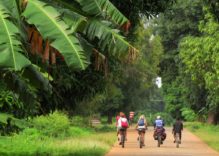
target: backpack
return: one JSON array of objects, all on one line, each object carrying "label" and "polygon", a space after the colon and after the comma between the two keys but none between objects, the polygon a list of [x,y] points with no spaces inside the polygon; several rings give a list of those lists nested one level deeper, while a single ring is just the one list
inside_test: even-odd
[{"label": "backpack", "polygon": [[145,119],[140,119],[138,122],[138,126],[144,126],[145,125],[144,120]]},{"label": "backpack", "polygon": [[121,121],[121,127],[124,128],[128,128],[128,123],[126,118],[122,118]]}]

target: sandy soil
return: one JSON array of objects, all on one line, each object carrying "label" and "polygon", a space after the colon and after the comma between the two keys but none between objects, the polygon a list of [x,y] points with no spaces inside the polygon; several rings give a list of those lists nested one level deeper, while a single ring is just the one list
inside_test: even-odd
[{"label": "sandy soil", "polygon": [[114,146],[112,148],[106,155],[107,156],[219,156],[219,152],[214,151],[214,150],[209,147],[202,141],[197,137],[190,132],[188,130],[184,129],[182,139],[182,143],[179,148],[176,148],[176,146],[173,142],[173,136],[171,132],[171,128],[166,128],[167,138],[164,143],[161,147],[157,147],[157,143],[153,138],[153,128],[151,127],[150,126],[145,135],[145,145],[146,146],[141,149],[139,148],[137,140],[137,131],[132,128],[129,128],[128,132],[127,141],[125,145],[125,148],[123,148],[116,142]]}]

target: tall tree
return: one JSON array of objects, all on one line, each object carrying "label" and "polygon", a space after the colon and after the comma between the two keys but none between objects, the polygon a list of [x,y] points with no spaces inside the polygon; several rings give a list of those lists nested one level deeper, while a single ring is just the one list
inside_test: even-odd
[{"label": "tall tree", "polygon": [[200,26],[199,24],[199,29],[202,34],[198,37],[190,36],[183,39],[180,45],[180,55],[184,64],[185,64],[184,68],[185,72],[191,74],[191,81],[197,82],[205,87],[207,91],[206,96],[206,102],[203,107],[209,115],[209,122],[213,123],[217,123],[219,115],[219,110],[218,112],[219,104],[219,97],[218,99],[219,91],[218,83],[219,77],[219,55],[218,51],[219,46],[218,42],[219,36],[219,25],[208,9],[205,9],[209,12],[205,15],[205,20],[201,21]]},{"label": "tall tree", "polygon": [[164,47],[164,55],[160,64],[160,74],[162,78],[163,84],[163,88],[166,104],[167,111],[171,112],[173,116],[175,116],[180,113],[174,113],[177,112],[181,112],[180,109],[185,106],[186,108],[187,106],[191,107],[197,111],[200,110],[200,104],[206,100],[204,94],[205,94],[205,90],[203,85],[198,85],[190,81],[189,75],[185,74],[181,69],[182,65],[181,61],[179,58],[179,43],[184,37],[188,35],[199,36],[200,34],[198,29],[199,21],[204,18],[204,14],[202,9],[203,5],[203,1],[199,0],[194,1],[190,0],[186,1],[178,0],[170,9],[166,11],[158,17],[156,31],[161,36]]}]

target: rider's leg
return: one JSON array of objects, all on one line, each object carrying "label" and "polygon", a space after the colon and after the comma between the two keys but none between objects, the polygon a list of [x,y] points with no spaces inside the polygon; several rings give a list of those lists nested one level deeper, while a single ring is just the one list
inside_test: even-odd
[{"label": "rider's leg", "polygon": [[144,143],[145,139],[145,132],[143,130],[141,134],[142,135],[142,139],[143,145],[145,145],[145,141]]},{"label": "rider's leg", "polygon": [[122,136],[121,138],[122,134],[122,132],[119,128],[119,143],[121,146],[122,143],[122,139],[121,141]]},{"label": "rider's leg", "polygon": [[125,129],[125,139],[127,142],[127,129]]}]

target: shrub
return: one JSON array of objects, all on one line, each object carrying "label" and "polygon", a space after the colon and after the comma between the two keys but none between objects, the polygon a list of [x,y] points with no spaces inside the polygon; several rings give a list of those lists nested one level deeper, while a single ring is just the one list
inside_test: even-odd
[{"label": "shrub", "polygon": [[197,116],[193,110],[189,108],[182,108],[181,111],[182,111],[182,115],[186,121],[191,121],[189,122],[194,121],[197,119]]},{"label": "shrub", "polygon": [[56,137],[61,136],[67,136],[65,135],[69,132],[70,122],[66,114],[59,112],[58,113],[57,111],[52,114],[50,114],[47,116],[40,116],[33,119],[33,123],[35,128],[40,131],[43,135]]},{"label": "shrub", "polygon": [[95,131],[100,132],[109,132],[116,131],[116,127],[113,125],[108,125],[106,124],[102,125],[103,124],[99,125],[95,127],[94,126]]},{"label": "shrub", "polygon": [[88,117],[74,116],[73,118],[72,116],[71,123],[73,126],[85,127],[89,126],[89,118]]},{"label": "shrub", "polygon": [[68,134],[70,135],[68,136],[74,137],[78,137],[85,136],[90,134],[92,130],[87,128],[72,127],[70,127],[69,130]]}]

